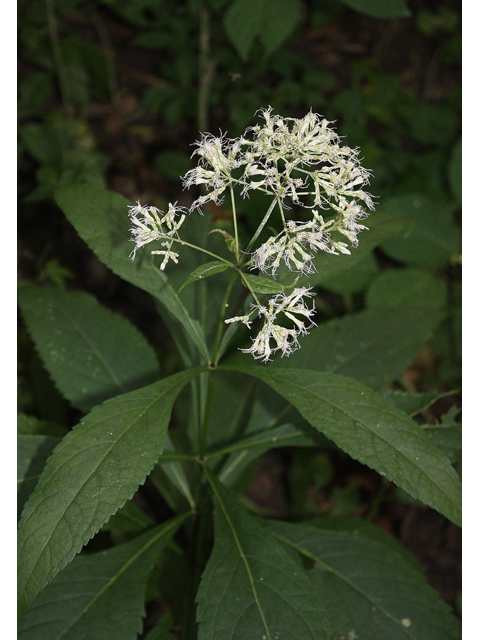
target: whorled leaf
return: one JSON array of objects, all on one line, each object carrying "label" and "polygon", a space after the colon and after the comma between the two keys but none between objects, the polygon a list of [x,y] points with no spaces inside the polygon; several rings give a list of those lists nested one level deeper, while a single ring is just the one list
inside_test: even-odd
[{"label": "whorled leaf", "polygon": [[241,371],[263,381],[294,406],[307,421],[352,457],[369,466],[416,498],[440,512],[459,526],[461,518],[461,488],[459,479],[448,459],[414,421],[406,414],[385,401],[368,388],[354,380],[343,376],[312,371],[248,366],[232,366],[225,369]]},{"label": "whorled leaf", "polygon": [[18,640],[77,640],[84,638],[90,640],[104,640],[109,637],[118,640],[133,640],[142,629],[145,612],[145,592],[147,579],[156,558],[189,514],[171,520],[146,532],[131,541],[97,553],[77,556],[35,599],[18,621]]},{"label": "whorled leaf", "polygon": [[80,422],[60,443],[49,458],[35,490],[25,506],[19,526],[18,549],[18,605],[21,612],[36,595],[61,570],[116,511],[132,496],[151,470],[163,449],[172,408],[179,393],[201,370],[193,369],[176,374],[146,387],[114,398],[97,407]]},{"label": "whorled leaf", "polygon": [[329,613],[331,624],[336,638],[360,638],[364,640],[378,640],[384,638],[390,640],[455,640],[460,638],[460,626],[438,594],[427,584],[424,575],[410,562],[379,539],[364,535],[358,531],[324,530],[320,528],[283,522],[267,521],[266,525],[275,540],[280,542],[294,554],[317,589]]},{"label": "whorled leaf", "polygon": [[101,306],[92,295],[79,291],[66,291],[55,287],[30,285],[19,289],[18,300],[22,315],[44,365],[61,393],[74,406],[86,412],[96,405],[116,395],[128,392],[145,385],[158,378],[159,370],[155,353],[139,330],[125,318]]},{"label": "whorled leaf", "polygon": [[231,640],[238,638],[253,640],[274,640],[279,637],[285,640],[322,640],[331,638],[328,616],[316,590],[296,564],[255,518],[238,506],[227,490],[214,477],[209,471],[205,470],[215,495],[215,537],[214,546],[202,577],[197,597],[197,620],[199,624],[199,640]]},{"label": "whorled leaf", "polygon": [[390,384],[404,372],[418,352],[432,336],[434,331],[444,316],[442,311],[434,308],[408,307],[400,307],[391,308],[372,308],[331,320],[311,330],[309,335],[301,337],[301,347],[288,358],[278,358],[273,362],[273,367],[310,369],[340,374],[351,377],[374,389],[379,389]]}]

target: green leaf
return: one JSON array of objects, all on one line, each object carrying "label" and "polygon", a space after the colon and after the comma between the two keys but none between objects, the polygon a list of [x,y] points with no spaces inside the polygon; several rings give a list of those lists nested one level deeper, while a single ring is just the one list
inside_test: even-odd
[{"label": "green leaf", "polygon": [[358,292],[364,289],[365,287],[379,271],[379,269],[373,253],[368,253],[364,258],[359,261],[354,259],[353,263],[350,268],[347,268],[338,275],[334,275],[330,278],[322,275],[321,287],[342,295],[346,295]]},{"label": "green leaf", "polygon": [[236,366],[225,369],[240,371],[262,380],[293,405],[310,424],[324,434],[352,457],[369,466],[416,498],[440,512],[456,524],[460,525],[461,486],[457,475],[446,457],[411,418],[356,381],[339,375],[302,370]]},{"label": "green leaf", "polygon": [[238,52],[241,57],[245,60],[252,45],[254,40],[259,34],[261,30],[262,20],[262,16],[266,0],[235,0],[228,9],[225,15],[224,23],[227,36]]},{"label": "green leaf", "polygon": [[249,274],[242,272],[241,275],[243,280],[248,284],[248,288],[253,291],[257,293],[264,294],[268,294],[277,293],[282,291],[286,288],[284,286],[272,279],[261,276],[257,276]]},{"label": "green leaf", "polygon": [[405,306],[410,308],[417,307],[441,309],[446,306],[447,296],[445,284],[438,278],[426,271],[412,268],[393,269],[382,272],[374,281],[368,290],[366,302],[369,308],[396,307]]},{"label": "green leaf", "polygon": [[198,368],[176,374],[149,386],[114,398],[97,407],[66,436],[49,459],[34,492],[25,506],[19,528],[18,549],[18,603],[21,612],[35,596],[61,570],[116,511],[130,499],[151,470],[163,449],[172,407],[180,391],[200,372]]},{"label": "green leaf", "polygon": [[454,640],[460,637],[460,625],[450,612],[449,608],[426,582],[424,575],[388,546],[369,536],[341,531],[332,531],[281,522],[267,521],[266,525],[275,539],[289,548],[319,591],[329,613],[335,638],[360,638],[364,640],[378,640],[384,638],[390,640]]},{"label": "green leaf", "polygon": [[17,431],[18,435],[38,435],[62,437],[67,433],[66,427],[45,420],[41,420],[33,416],[22,413],[17,413]]},{"label": "green leaf", "polygon": [[229,268],[229,266],[223,262],[219,261],[211,261],[204,264],[197,268],[192,272],[184,283],[179,290],[179,293],[189,284],[198,280],[206,278],[217,273],[222,272]]},{"label": "green leaf", "polygon": [[460,231],[453,218],[454,203],[436,203],[423,195],[409,194],[387,199],[381,203],[382,209],[395,214],[404,219],[404,230],[414,221],[413,230],[405,236],[405,231],[388,240],[381,245],[382,250],[395,259],[409,265],[433,269],[445,266],[460,249]]},{"label": "green leaf", "polygon": [[259,35],[267,56],[279,48],[294,32],[300,20],[302,7],[300,3],[294,0],[268,0],[264,6],[264,13],[262,27]]},{"label": "green leaf", "polygon": [[259,37],[265,49],[267,55],[279,48],[294,31],[300,19],[300,4],[294,0],[235,0],[226,12],[224,21],[226,34],[242,58],[246,59],[256,37]]},{"label": "green leaf", "polygon": [[33,491],[42,472],[46,461],[52,452],[56,445],[60,443],[61,438],[42,435],[19,435],[17,439],[17,508],[20,513],[29,496]]},{"label": "green leaf", "polygon": [[377,391],[377,394],[393,405],[411,416],[419,413],[427,409],[439,399],[445,395],[448,395],[452,392],[439,393],[435,391],[414,394],[398,390],[388,390]]},{"label": "green leaf", "polygon": [[114,637],[118,640],[132,640],[142,631],[145,609],[144,602],[147,579],[156,558],[186,517],[182,515],[141,535],[132,541],[98,553],[78,556],[42,591],[19,619],[18,640],[52,640],[77,640],[82,637],[91,640],[101,640]]},{"label": "green leaf", "polygon": [[170,631],[175,625],[173,614],[171,608],[162,615],[160,619],[147,635],[144,640],[172,640],[172,635]]},{"label": "green leaf", "polygon": [[460,137],[455,144],[452,151],[448,167],[448,175],[451,192],[454,196],[456,201],[461,205],[462,199],[462,140]]},{"label": "green leaf", "polygon": [[379,19],[385,19],[406,18],[411,16],[411,13],[406,3],[402,0],[341,0],[343,3],[352,9],[371,17]]},{"label": "green leaf", "polygon": [[256,640],[281,638],[285,640],[319,640],[331,638],[327,614],[316,591],[302,571],[281,547],[275,543],[259,522],[238,506],[225,488],[205,469],[207,476],[215,494],[216,502],[214,519],[215,537],[213,549],[203,574],[197,596],[197,620],[199,624],[199,640],[230,640],[237,638]]},{"label": "green leaf", "polygon": [[129,230],[128,207],[132,204],[119,194],[88,185],[72,185],[56,189],[55,200],[77,232],[102,262],[123,279],[146,291],[156,297],[164,308],[181,324],[185,333],[207,361],[209,357],[204,336],[199,322],[191,317],[186,307],[166,275],[156,267],[152,256],[147,253],[139,254],[133,265],[129,257],[133,247],[129,240],[130,235]]},{"label": "green leaf", "polygon": [[399,540],[395,536],[388,533],[380,527],[375,525],[364,518],[348,516],[316,516],[303,522],[303,525],[316,527],[323,530],[342,531],[348,532],[353,536],[362,535],[360,536],[370,538],[387,547],[393,552],[398,554],[417,571],[422,572],[421,564]]},{"label": "green leaf", "polygon": [[[174,485],[182,494],[187,500],[192,509],[196,506],[190,489],[190,485],[183,466],[181,462],[163,462],[161,467],[163,471]],[[174,447],[169,436],[167,435],[164,449],[164,453],[175,451]]]},{"label": "green leaf", "polygon": [[207,453],[206,459],[213,459],[222,455],[230,454],[223,465],[219,474],[219,479],[227,486],[231,486],[248,465],[270,449],[281,447],[318,447],[325,446],[327,441],[315,429],[307,430],[292,424],[285,424],[278,427],[267,429],[263,431],[241,439],[224,448]]},{"label": "green leaf", "polygon": [[430,437],[437,447],[443,451],[452,463],[458,462],[461,458],[462,450],[462,428],[460,423],[455,420],[461,408],[453,406],[448,412],[441,417],[441,424],[433,426],[428,424],[423,426],[426,434]]},{"label": "green leaf", "polygon": [[403,373],[418,352],[433,335],[435,329],[443,318],[443,314],[436,309],[409,308],[401,306],[397,308],[372,308],[321,324],[301,339],[301,347],[288,358],[274,360],[273,367],[311,369],[333,373],[338,373],[354,378],[374,389],[378,389],[389,385]]},{"label": "green leaf", "polygon": [[119,538],[119,534],[139,534],[151,528],[155,524],[152,519],[133,502],[133,500],[130,500],[113,515],[109,519],[102,528],[102,531],[109,531],[114,541]]},{"label": "green leaf", "polygon": [[101,306],[92,295],[79,291],[71,292],[48,286],[27,286],[19,289],[18,300],[24,321],[46,368],[61,394],[75,407],[87,412],[94,406],[116,395],[128,392],[152,382],[159,374],[157,359],[155,353],[141,333],[126,319]]}]

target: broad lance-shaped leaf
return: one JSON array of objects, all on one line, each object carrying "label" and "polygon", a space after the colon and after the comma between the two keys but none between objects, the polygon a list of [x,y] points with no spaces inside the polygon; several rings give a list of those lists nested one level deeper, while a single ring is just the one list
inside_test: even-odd
[{"label": "broad lance-shaped leaf", "polygon": [[132,244],[129,240],[130,234],[129,230],[128,207],[132,204],[120,194],[104,190],[89,184],[62,186],[55,191],[56,202],[80,236],[104,264],[122,278],[155,296],[166,310],[180,322],[186,334],[196,346],[204,358],[208,360],[208,351],[203,333],[199,322],[191,317],[187,309],[166,275],[154,265],[152,257],[148,254],[139,255],[133,264],[130,258]]},{"label": "broad lance-shaped leaf", "polygon": [[44,365],[61,393],[74,406],[86,412],[96,405],[110,398],[146,385],[159,377],[158,365],[155,353],[139,330],[125,318],[101,306],[92,295],[78,291],[72,292],[49,286],[27,286],[19,289],[18,300],[22,315]]},{"label": "broad lance-shaped leaf", "polygon": [[189,514],[185,514],[169,521],[162,526],[158,526],[129,542],[98,553],[78,556],[56,576],[54,580],[39,594],[18,621],[18,640],[78,640],[82,638],[90,640],[104,640],[109,637],[118,640],[134,640],[142,629],[145,612],[144,602],[147,579],[157,556]]},{"label": "broad lance-shaped leaf", "polygon": [[355,379],[375,389],[383,388],[390,384],[404,372],[418,352],[432,336],[435,329],[443,318],[443,312],[433,308],[398,307],[400,308],[367,309],[329,321],[310,331],[309,335],[302,337],[301,347],[288,358],[278,358],[272,363],[272,367],[302,369],[311,369],[346,375]]},{"label": "broad lance-shaped leaf", "polygon": [[34,492],[25,506],[19,527],[18,550],[18,604],[21,612],[35,596],[75,555],[101,527],[134,493],[153,467],[163,449],[173,405],[181,389],[199,373],[200,369],[192,369],[174,375],[146,387],[114,398],[97,407],[76,426],[55,449],[47,464]]},{"label": "broad lance-shaped leaf", "polygon": [[300,560],[298,568],[310,565],[305,571],[317,589],[328,611],[335,638],[360,638],[364,640],[457,640],[460,636],[460,626],[438,594],[427,584],[424,575],[410,562],[382,542],[358,532],[323,530],[319,528],[282,522],[266,521],[266,526],[271,532],[275,540],[282,543]]},{"label": "broad lance-shaped leaf", "polygon": [[244,372],[263,381],[293,405],[308,422],[329,438],[352,457],[374,469],[416,498],[434,508],[459,526],[461,519],[461,488],[458,476],[447,458],[411,418],[353,379],[338,375],[305,370],[235,366],[222,368]]},{"label": "broad lance-shaped leaf", "polygon": [[215,495],[214,527],[215,535],[213,550],[205,568],[197,596],[197,620],[199,624],[199,640],[231,640],[235,638],[253,640],[299,640],[322,640],[331,638],[328,615],[315,588],[292,559],[261,525],[259,521],[241,508],[209,471],[204,469]]}]

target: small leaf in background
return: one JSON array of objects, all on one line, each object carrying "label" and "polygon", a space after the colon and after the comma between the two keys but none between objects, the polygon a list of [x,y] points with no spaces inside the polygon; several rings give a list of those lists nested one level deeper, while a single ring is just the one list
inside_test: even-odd
[{"label": "small leaf in background", "polygon": [[262,26],[259,37],[265,49],[266,55],[273,53],[276,50],[292,35],[300,21],[302,6],[297,0],[266,0],[264,7],[264,16]]},{"label": "small leaf in background", "polygon": [[260,38],[267,56],[281,46],[294,31],[300,19],[300,4],[295,0],[234,0],[226,12],[224,21],[226,34],[244,61],[247,58],[256,37]]},{"label": "small leaf in background", "polygon": [[222,272],[229,268],[229,266],[223,262],[219,261],[212,261],[204,264],[197,268],[192,272],[184,283],[180,288],[178,292],[182,291],[186,286],[200,279],[204,279],[217,273]]},{"label": "small leaf in background", "polygon": [[413,393],[397,390],[387,390],[376,391],[378,395],[385,399],[385,400],[411,416],[429,408],[438,399],[453,392],[447,392],[443,394],[436,391],[417,393]]},{"label": "small leaf in background", "polygon": [[18,435],[41,435],[48,436],[63,437],[67,432],[67,428],[45,420],[40,420],[33,416],[22,413],[18,413],[17,418],[17,431]]},{"label": "small leaf in background", "polygon": [[424,425],[424,431],[430,437],[437,447],[442,450],[452,463],[456,463],[461,459],[462,447],[462,429],[461,424],[455,420],[461,410],[457,407],[453,406],[447,413],[442,416],[440,425],[432,425],[428,424]]},{"label": "small leaf in background", "polygon": [[405,490],[411,495],[440,512],[456,524],[460,525],[461,486],[457,475],[446,457],[411,418],[382,399],[369,389],[354,380],[338,375],[302,370],[237,366],[227,368],[243,372],[258,378],[267,384],[294,406],[307,421],[353,458],[370,467]]},{"label": "small leaf in background", "polygon": [[444,282],[427,271],[411,268],[404,269],[392,269],[384,271],[373,281],[367,293],[366,303],[368,308],[396,307],[405,306],[411,308],[417,307],[441,309],[446,306],[447,298],[446,288]]},{"label": "small leaf in background", "polygon": [[[381,204],[381,209],[395,214],[405,219],[404,231],[381,245],[381,249],[391,257],[406,264],[431,269],[443,267],[460,251],[460,231],[453,218],[453,211],[456,205],[451,203],[437,203],[423,195],[409,194],[402,196],[385,199]],[[413,229],[405,236],[405,230],[411,221],[415,222]]]},{"label": "small leaf in background", "polygon": [[155,353],[138,329],[125,318],[100,305],[92,295],[79,291],[70,292],[49,286],[26,286],[19,289],[18,301],[25,323],[45,366],[60,392],[74,406],[85,412],[107,399],[145,385],[158,378],[159,370]]},{"label": "small leaf in background", "polygon": [[[328,441],[314,429],[308,431],[291,424],[285,424],[242,439],[221,450],[226,454],[230,454],[223,465],[219,474],[219,479],[229,488],[245,469],[249,465],[267,451],[279,447],[315,447],[328,446]],[[213,457],[214,451],[206,455],[207,459]]]},{"label": "small leaf in background", "polygon": [[138,507],[132,499],[126,502],[124,506],[117,511],[105,524],[102,528],[102,531],[108,531],[116,544],[127,541],[119,539],[126,535],[137,534],[137,535],[154,526],[153,520],[143,511]]},{"label": "small leaf in background", "polygon": [[272,367],[311,369],[342,374],[355,379],[374,389],[380,389],[390,384],[400,377],[420,350],[432,336],[443,317],[438,309],[411,308],[402,306],[393,308],[373,308],[326,322],[310,331],[309,335],[302,337],[301,347],[288,358],[274,360]]},{"label": "small leaf in background", "polygon": [[63,439],[49,459],[35,490],[24,509],[19,527],[18,550],[18,604],[21,612],[35,596],[61,570],[116,511],[132,496],[151,470],[162,451],[173,405],[182,388],[199,373],[198,369],[181,372],[144,388],[114,398],[97,407]]},{"label": "small leaf in background", "polygon": [[354,10],[364,14],[373,18],[384,19],[407,18],[411,16],[411,13],[405,1],[403,0],[340,0],[344,4]]},{"label": "small leaf in background", "polygon": [[250,289],[257,293],[264,294],[271,294],[278,293],[284,290],[286,288],[284,286],[272,279],[266,278],[262,276],[257,276],[241,272],[243,273],[241,275],[243,280],[247,282]]},{"label": "small leaf in background", "polygon": [[129,542],[98,553],[78,556],[39,594],[20,618],[18,624],[18,640],[76,640],[83,638],[90,640],[104,640],[109,637],[118,640],[133,640],[142,631],[145,608],[144,602],[147,579],[156,558],[187,516],[183,515],[151,530]]},{"label": "small leaf in background", "polygon": [[162,614],[161,618],[145,637],[144,640],[172,640],[172,636],[171,629],[174,628],[175,624],[172,611],[170,608],[169,610]]},{"label": "small leaf in background", "polygon": [[46,460],[51,454],[56,445],[60,443],[61,439],[56,437],[41,435],[19,435],[17,439],[17,508],[19,516],[24,505],[35,487],[45,465]]},{"label": "small leaf in background", "polygon": [[154,161],[157,168],[168,178],[172,180],[177,180],[182,176],[186,174],[191,167],[191,161],[188,155],[184,153],[176,151],[163,151],[157,155]]},{"label": "small leaf in background", "polygon": [[330,616],[335,638],[360,638],[364,640],[455,640],[461,637],[460,623],[453,617],[449,608],[426,582],[424,575],[402,556],[381,541],[358,531],[349,532],[271,521],[266,524],[274,539],[283,543],[295,556],[318,590]]},{"label": "small leaf in background", "polygon": [[373,279],[379,273],[379,269],[375,259],[373,253],[368,253],[364,258],[354,263],[350,269],[346,268],[340,274],[336,275],[335,274],[330,277],[323,275],[321,281],[321,287],[330,291],[343,295],[353,294],[363,290]]},{"label": "small leaf in background", "polygon": [[461,204],[462,200],[462,139],[460,138],[456,143],[453,148],[448,168],[448,175],[451,191],[458,203]]},{"label": "small leaf in background", "polygon": [[331,638],[328,615],[315,589],[303,572],[281,547],[261,525],[260,521],[250,515],[236,503],[225,488],[206,471],[215,494],[216,502],[214,519],[215,537],[213,549],[203,574],[197,596],[197,620],[199,624],[199,640],[230,640],[235,637],[260,640],[264,638],[291,640],[326,640]]}]

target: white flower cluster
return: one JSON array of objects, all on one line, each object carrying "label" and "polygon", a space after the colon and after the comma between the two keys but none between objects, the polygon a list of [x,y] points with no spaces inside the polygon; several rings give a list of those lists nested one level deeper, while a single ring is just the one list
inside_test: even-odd
[{"label": "white flower cluster", "polygon": [[[151,251],[152,254],[159,254],[165,257],[159,269],[164,270],[169,259],[178,264],[178,254],[172,251],[173,239],[175,235],[178,239],[178,230],[185,220],[184,208],[169,204],[168,212],[165,214],[157,208],[152,206],[142,206],[137,200],[137,204],[129,207],[129,216],[134,226],[130,229],[135,246],[131,254],[132,261],[134,260],[137,249],[155,240],[165,240],[160,244],[167,249]],[[178,220],[175,218],[180,215]]]},{"label": "white flower cluster", "polygon": [[[358,150],[340,145],[340,138],[329,126],[329,121],[310,111],[303,119],[285,118],[273,114],[270,108],[259,111],[266,123],[248,128],[244,135],[234,140],[204,134],[194,153],[201,157],[200,164],[184,176],[184,188],[202,184],[208,192],[193,203],[191,210],[201,208],[208,200],[220,204],[222,195],[229,186],[239,185],[244,198],[252,190],[258,190],[276,197],[281,211],[284,229],[276,238],[271,238],[252,255],[252,265],[267,273],[271,266],[273,276],[281,259],[293,270],[303,273],[311,273],[313,255],[303,253],[307,244],[314,252],[321,250],[331,253],[349,253],[346,243],[333,241],[331,234],[337,232],[345,236],[354,247],[358,244],[357,234],[366,227],[357,221],[368,216],[360,201],[369,209],[374,209],[372,196],[362,189],[369,181],[370,172],[362,167],[358,158]],[[287,199],[299,206],[315,209],[313,221],[304,223],[285,219],[283,210],[287,205]],[[319,208],[335,213],[335,218],[325,223],[318,212]]]},{"label": "white flower cluster", "polygon": [[[311,327],[315,325],[312,320],[307,327],[305,323],[314,313],[314,304],[310,310],[305,304],[303,297],[314,297],[310,288],[295,288],[290,295],[286,296],[284,292],[280,292],[268,301],[268,306],[251,304],[252,311],[249,315],[231,318],[225,322],[229,323],[239,321],[250,327],[249,317],[257,309],[259,317],[264,317],[265,321],[263,327],[253,342],[252,346],[248,349],[240,349],[246,353],[251,353],[255,359],[261,359],[265,362],[270,360],[270,356],[278,350],[282,350],[282,356],[289,355],[294,351],[299,348],[298,335],[306,335]],[[295,324],[294,328],[288,329],[275,322],[281,312]],[[297,315],[303,316],[304,320],[298,319]]]},{"label": "white flower cluster", "polygon": [[[306,223],[290,220],[286,222],[286,228],[275,237],[271,237],[252,254],[251,266],[258,269],[264,273],[269,273],[274,277],[282,260],[290,270],[306,275],[313,273],[315,269],[312,261],[315,255],[307,252],[307,244],[310,251],[315,253],[319,250],[335,254],[339,252],[346,254],[351,254],[345,243],[332,241],[329,231],[336,225],[333,220],[325,222],[317,210],[313,210],[313,219]],[[357,230],[364,227],[360,225],[356,225]]]},{"label": "white flower cluster", "polygon": [[187,172],[183,179],[184,188],[189,188],[194,185],[202,185],[211,190],[207,195],[201,196],[192,204],[190,210],[200,210],[203,205],[212,200],[216,205],[221,203],[220,197],[228,186],[232,184],[232,172],[244,163],[240,154],[241,140],[228,140],[224,136],[216,137],[209,134],[204,134],[199,142],[197,140],[197,148],[192,155],[199,155],[201,159],[198,166]]},{"label": "white flower cluster", "polygon": [[[199,156],[198,166],[187,172],[183,179],[183,187],[201,186],[204,193],[193,202],[189,211],[200,210],[208,201],[220,205],[227,189],[231,196],[234,226],[237,267],[247,266],[274,277],[282,264],[299,275],[309,275],[315,271],[314,258],[318,250],[333,254],[350,254],[347,242],[340,241],[334,234],[341,234],[353,247],[358,245],[357,233],[367,228],[358,222],[368,216],[367,209],[374,209],[372,197],[363,188],[369,182],[370,172],[361,166],[357,150],[341,145],[340,139],[327,120],[312,112],[300,119],[274,115],[270,107],[259,111],[265,123],[247,128],[244,135],[234,139],[203,134],[193,154]],[[306,306],[304,298],[314,297],[311,288],[295,288],[288,297],[284,291],[275,295],[264,307],[251,290],[257,304],[252,304],[250,314],[228,318],[225,323],[241,322],[250,328],[252,313],[264,319],[263,327],[250,348],[242,350],[266,361],[280,349],[283,357],[298,348],[298,336],[315,324],[310,319],[315,310]],[[185,209],[170,204],[168,213],[164,214],[154,207],[142,206],[138,203],[130,208],[134,246],[132,260],[138,248],[158,238],[166,249],[150,253],[163,254],[162,271],[170,259],[176,263],[179,255],[172,250],[173,243],[180,240],[177,232],[185,219]],[[240,256],[234,198],[234,187],[239,187],[242,197],[248,197],[250,191],[259,191],[272,197],[270,206],[242,256]],[[281,230],[255,248],[257,241],[277,205],[281,219]],[[310,211],[312,217],[306,221],[290,219],[285,214],[294,204]],[[281,314],[293,323],[293,328],[287,329],[277,321]]]}]

